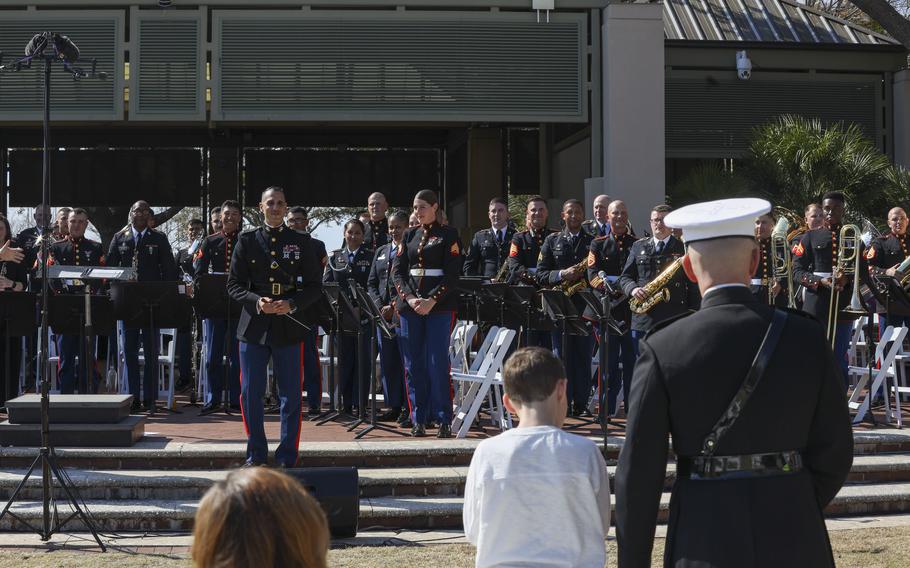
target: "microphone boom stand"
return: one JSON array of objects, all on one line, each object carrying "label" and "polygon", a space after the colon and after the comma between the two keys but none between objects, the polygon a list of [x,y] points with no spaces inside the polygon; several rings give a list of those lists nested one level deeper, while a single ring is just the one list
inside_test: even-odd
[{"label": "microphone boom stand", "polygon": [[[103,553],[107,550],[100,538],[89,510],[79,505],[82,500],[68,476],[59,466],[50,440],[49,423],[49,402],[48,351],[47,341],[43,341],[38,354],[39,364],[37,370],[40,375],[41,443],[39,452],[0,513],[0,520],[7,514],[40,535],[41,541],[48,541],[52,535],[60,530],[72,519],[79,518],[89,530]],[[72,73],[74,78],[90,76],[77,68],[73,68],[65,58],[66,53],[60,51],[56,38],[63,36],[55,36],[53,54],[45,54],[43,48],[36,50],[14,64],[17,72],[24,64],[29,67],[33,58],[42,58],[44,63],[43,138],[42,183],[42,211],[50,211],[50,160],[49,137],[51,82],[52,63],[56,60],[62,61],[64,68]],[[42,527],[36,527],[12,511],[12,505],[40,463],[42,480]],[[48,315],[49,281],[46,273],[41,282],[41,322],[40,337],[47,337],[49,324]],[[53,495],[53,478],[64,492],[74,512],[60,521],[58,516],[56,500]],[[41,240],[41,259],[47,259],[51,235],[49,215],[46,215]],[[44,33],[45,38],[51,37],[50,31]],[[6,66],[0,66],[0,71],[7,70]],[[94,63],[91,76],[94,76]]]}]

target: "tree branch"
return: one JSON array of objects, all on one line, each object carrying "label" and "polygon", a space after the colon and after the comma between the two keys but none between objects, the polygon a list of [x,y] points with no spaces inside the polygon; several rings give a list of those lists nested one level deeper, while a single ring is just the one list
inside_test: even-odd
[{"label": "tree branch", "polygon": [[904,17],[886,0],[851,0],[853,4],[871,18],[879,23],[884,29],[889,34],[901,43],[906,49],[910,50],[910,20]]}]

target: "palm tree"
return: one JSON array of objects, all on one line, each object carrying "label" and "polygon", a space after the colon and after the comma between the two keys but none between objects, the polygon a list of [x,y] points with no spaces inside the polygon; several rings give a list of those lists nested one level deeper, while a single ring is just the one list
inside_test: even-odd
[{"label": "palm tree", "polygon": [[853,218],[883,219],[888,208],[904,198],[899,191],[898,179],[889,160],[866,136],[862,129],[855,124],[845,125],[841,123],[825,126],[820,120],[787,115],[757,129],[746,165],[752,187],[776,204],[799,211],[807,204],[818,200],[827,191],[841,191],[846,194]]}]

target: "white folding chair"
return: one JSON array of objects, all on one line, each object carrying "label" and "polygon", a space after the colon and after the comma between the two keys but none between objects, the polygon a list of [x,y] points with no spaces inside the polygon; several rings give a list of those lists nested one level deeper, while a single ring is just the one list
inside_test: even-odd
[{"label": "white folding chair", "polygon": [[208,361],[208,337],[209,327],[205,323],[204,319],[201,326],[201,345],[199,351],[199,364],[197,370],[195,387],[197,400],[205,404],[209,401],[208,396],[210,388],[209,383],[208,370],[206,362]]},{"label": "white folding chair", "polygon": [[[884,331],[876,347],[873,361],[879,363],[879,368],[875,370],[868,390],[864,395],[863,390],[870,381],[869,371],[867,367],[849,367],[848,372],[853,376],[857,376],[858,380],[849,400],[849,407],[857,411],[853,420],[853,424],[859,424],[870,410],[872,401],[878,391],[887,385],[886,378],[895,376],[894,361],[904,339],[909,331],[906,327],[895,328],[889,325]],[[891,421],[891,414],[889,400],[886,392],[884,391],[886,419]]]},{"label": "white folding chair", "polygon": [[[467,357],[470,350],[470,342],[464,342],[465,354],[465,360],[471,362],[465,367],[461,367],[452,362],[451,372],[476,373],[490,347],[493,343],[500,328],[497,326],[492,326],[487,332],[481,345],[476,353],[471,357]],[[466,384],[457,381],[453,381],[454,385],[453,394],[453,400],[456,406],[460,406],[462,402],[465,392]],[[450,345],[450,357],[452,352],[453,347]],[[474,334],[477,334],[475,329]]]},{"label": "white folding chair", "polygon": [[[492,390],[494,399],[490,409],[494,419],[504,429],[511,426],[511,418],[502,405],[501,379],[496,381],[498,375],[501,371],[505,357],[515,337],[516,331],[505,328],[499,328],[476,370],[465,373],[457,372],[451,374],[454,382],[462,383],[468,389],[464,393],[460,404],[455,410],[452,428],[458,438],[465,438],[479,411],[482,403]],[[493,388],[495,380],[496,388]]]},{"label": "white folding chair", "polygon": [[864,323],[868,318],[864,315],[853,322],[852,335],[847,354],[849,366],[862,367],[868,365],[867,352],[867,346],[864,329]]},{"label": "white folding chair", "polygon": [[469,367],[469,359],[470,347],[474,337],[479,329],[476,323],[459,320],[456,324],[451,334],[449,351],[451,370],[459,372],[465,372]]},{"label": "white folding chair", "polygon": [[[159,398],[167,398],[167,409],[175,409],[174,396],[176,352],[176,339],[177,331],[173,328],[164,328],[159,330],[159,353],[157,363],[158,387],[158,394]],[[170,338],[165,349],[165,338],[170,336]]]}]

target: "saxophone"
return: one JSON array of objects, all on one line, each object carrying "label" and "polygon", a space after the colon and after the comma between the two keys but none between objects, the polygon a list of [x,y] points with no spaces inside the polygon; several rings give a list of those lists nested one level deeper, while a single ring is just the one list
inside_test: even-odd
[{"label": "saxophone", "polygon": [[633,296],[630,298],[629,305],[632,312],[638,314],[644,314],[651,310],[654,306],[661,302],[668,302],[670,299],[670,291],[666,287],[682,265],[684,257],[679,257],[662,271],[658,276],[641,288],[646,292],[647,296],[644,300],[639,300]]},{"label": "saxophone", "polygon": [[[559,290],[565,293],[567,296],[571,296],[580,290],[589,286],[589,283],[584,275],[578,282],[561,282],[552,288],[554,290]],[[585,258],[577,264],[571,267],[571,269],[586,268],[587,266],[587,255]]]}]

